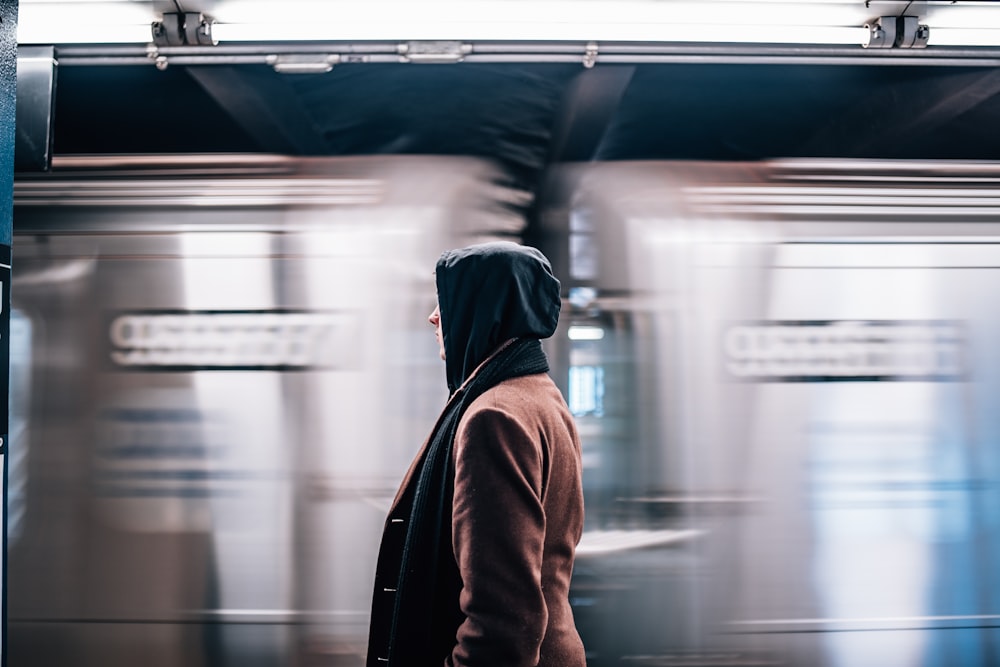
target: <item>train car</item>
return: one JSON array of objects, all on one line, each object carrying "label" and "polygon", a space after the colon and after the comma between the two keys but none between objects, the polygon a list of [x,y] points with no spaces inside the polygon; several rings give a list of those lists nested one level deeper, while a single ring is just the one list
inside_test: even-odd
[{"label": "train car", "polygon": [[261,156],[187,158],[66,158],[51,173],[18,178],[16,198],[17,275],[13,289],[13,422],[9,554],[10,656],[13,664],[135,666],[362,664],[374,567],[383,518],[399,481],[448,395],[443,369],[427,318],[434,306],[433,264],[443,249],[521,232],[506,200],[519,195],[498,184],[496,168],[481,160],[417,158],[295,159]]},{"label": "train car", "polygon": [[1000,169],[987,163],[793,160],[756,163],[612,163],[566,167],[554,186],[547,238],[565,239],[560,265],[570,277],[571,327],[578,329],[561,358],[584,436],[590,529],[615,539],[617,547],[585,552],[578,567],[578,621],[598,664],[687,665],[931,666],[997,664],[1000,583],[992,568],[999,546],[997,514],[1000,474],[995,407],[1000,390],[998,290],[1000,263]]},{"label": "train car", "polygon": [[993,308],[1000,243],[999,168],[983,163],[788,160],[756,163],[632,162],[561,165],[536,205],[537,227],[525,226],[524,197],[493,164],[478,159],[426,158],[160,157],[60,158],[51,173],[18,177],[15,204],[9,562],[10,656],[17,663],[40,665],[361,665],[365,652],[369,598],[378,538],[391,494],[446,398],[443,370],[425,318],[434,305],[433,264],[440,250],[490,238],[528,239],[552,258],[566,297],[559,329],[545,348],[582,433],[587,518],[570,599],[591,667],[989,665],[997,660],[998,587],[990,568],[996,549],[1000,463],[994,449],[1000,360],[993,346],[1000,322]]}]

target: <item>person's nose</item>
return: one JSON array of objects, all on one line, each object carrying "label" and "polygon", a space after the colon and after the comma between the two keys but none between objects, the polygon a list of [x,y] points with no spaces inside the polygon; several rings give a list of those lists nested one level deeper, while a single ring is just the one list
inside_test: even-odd
[{"label": "person's nose", "polygon": [[439,314],[439,309],[435,308],[433,312],[428,316],[428,322],[433,326],[437,326],[440,317]]}]

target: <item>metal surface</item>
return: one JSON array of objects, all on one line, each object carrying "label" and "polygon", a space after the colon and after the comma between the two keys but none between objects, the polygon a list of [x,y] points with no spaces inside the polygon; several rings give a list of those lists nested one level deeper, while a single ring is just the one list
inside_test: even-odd
[{"label": "metal surface", "polygon": [[56,61],[53,47],[24,47],[18,50],[17,65],[17,84],[15,170],[20,171],[46,171],[50,166],[52,155],[53,115],[54,110]]},{"label": "metal surface", "polygon": [[[824,64],[893,66],[906,65],[986,67],[1000,64],[1000,48],[984,47],[977,48],[943,47],[934,50],[876,51],[842,47],[714,45],[665,45],[601,42],[595,63],[639,64],[644,63],[795,64]],[[220,45],[212,48],[175,47],[56,45],[58,58],[61,65],[118,65],[152,64],[158,56],[177,64],[227,64],[237,58],[246,63],[265,63],[271,55],[320,53],[337,55],[346,63],[404,62],[398,51],[406,42],[369,43],[328,42],[319,44],[291,43]],[[475,42],[461,58],[461,62],[576,62],[582,66],[593,43],[539,42]]]},{"label": "metal surface", "polygon": [[[554,172],[539,238],[566,290],[560,328],[545,348],[582,433],[587,517],[571,594],[574,613],[593,667],[627,664],[882,667],[888,654],[899,667],[994,665],[1000,584],[994,575],[1000,471],[992,406],[1000,390],[995,304],[1000,257],[1000,170],[993,164],[889,161],[782,160],[755,164],[645,162],[560,166]],[[440,249],[490,237],[520,238],[494,166],[478,161],[419,158],[315,159],[60,158],[53,173],[18,180],[14,382],[19,452],[16,532],[11,535],[11,656],[24,665],[133,665],[138,651],[154,667],[312,664],[361,665],[376,539],[392,492],[444,401],[443,371],[425,319],[433,306],[432,264]],[[337,187],[375,195],[363,200],[309,199]]]},{"label": "metal surface", "polygon": [[[19,452],[17,533],[10,540],[10,654],[14,664],[132,666],[139,653],[148,666],[284,665],[323,660],[357,665],[364,654],[371,580],[384,513],[403,472],[447,396],[434,341],[423,336],[433,299],[433,264],[441,250],[510,231],[508,215],[493,206],[497,172],[485,163],[465,160],[401,160],[293,161],[262,158],[259,173],[226,178],[225,164],[118,168],[90,159],[69,175],[57,171],[20,186],[16,198],[18,265],[13,308],[22,324],[15,370]],[[337,186],[362,196],[337,198]]]},{"label": "metal surface", "polygon": [[[605,528],[700,532],[698,539],[626,555],[628,564],[587,558],[578,569],[576,594],[591,600],[576,616],[597,665],[627,655],[641,664],[707,664],[815,665],[821,667],[991,665],[996,661],[1000,584],[992,568],[1000,542],[996,514],[1000,462],[995,453],[993,408],[1000,385],[1000,368],[993,344],[1000,327],[993,304],[1000,267],[1000,209],[990,186],[1000,175],[995,165],[826,160],[738,164],[621,163],[567,168],[547,220],[550,240],[570,236],[561,270],[571,276],[569,326],[599,327],[603,336],[566,342],[559,372],[571,375],[571,402],[584,436],[588,519]],[[619,607],[629,612],[611,624],[600,610]]]}]

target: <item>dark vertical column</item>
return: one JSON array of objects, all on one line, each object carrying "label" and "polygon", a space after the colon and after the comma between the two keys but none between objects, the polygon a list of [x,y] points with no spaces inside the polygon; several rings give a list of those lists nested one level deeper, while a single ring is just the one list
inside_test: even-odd
[{"label": "dark vertical column", "polygon": [[7,529],[8,425],[10,291],[15,130],[16,68],[17,0],[0,0],[0,286],[0,390],[0,454],[3,460],[2,473],[2,520],[0,524],[3,546],[0,587],[0,667],[7,667]]}]

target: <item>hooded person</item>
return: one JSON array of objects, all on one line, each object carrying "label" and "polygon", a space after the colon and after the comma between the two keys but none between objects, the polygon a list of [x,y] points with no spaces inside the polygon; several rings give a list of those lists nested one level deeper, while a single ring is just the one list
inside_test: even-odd
[{"label": "hooded person", "polygon": [[436,329],[451,397],[404,478],[386,520],[376,568],[367,667],[483,666],[582,667],[586,659],[568,599],[575,549],[582,533],[583,513],[580,445],[575,425],[560,392],[548,375],[548,363],[539,341],[555,332],[560,308],[560,286],[547,259],[538,250],[508,242],[492,242],[444,252],[436,264],[438,306],[428,319]]}]

